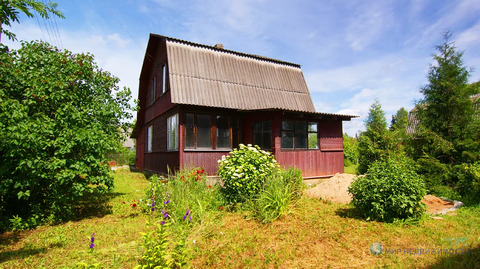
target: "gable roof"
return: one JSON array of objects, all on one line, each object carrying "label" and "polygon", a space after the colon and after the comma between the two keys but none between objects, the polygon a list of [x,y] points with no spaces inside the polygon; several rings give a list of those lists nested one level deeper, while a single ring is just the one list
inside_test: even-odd
[{"label": "gable roof", "polygon": [[316,112],[309,93],[303,74],[299,65],[269,58],[227,50],[167,37],[151,34],[149,38],[166,38],[167,58],[172,103],[245,110],[254,110],[277,109],[302,112]]}]

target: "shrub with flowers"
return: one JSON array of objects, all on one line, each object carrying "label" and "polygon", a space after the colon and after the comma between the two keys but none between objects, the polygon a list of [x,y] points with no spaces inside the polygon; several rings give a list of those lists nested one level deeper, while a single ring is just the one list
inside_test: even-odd
[{"label": "shrub with flowers", "polygon": [[261,149],[257,146],[239,144],[239,149],[232,150],[228,156],[222,156],[222,159],[218,161],[219,163],[218,175],[221,176],[223,183],[222,193],[228,202],[233,203],[240,203],[245,201],[250,198],[257,196],[261,190],[267,178],[272,175],[273,172],[279,169],[279,167],[273,155]]}]

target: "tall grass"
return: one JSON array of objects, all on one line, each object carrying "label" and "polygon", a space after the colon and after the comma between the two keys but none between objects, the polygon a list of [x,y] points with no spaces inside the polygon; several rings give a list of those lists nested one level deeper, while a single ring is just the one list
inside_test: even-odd
[{"label": "tall grass", "polygon": [[253,206],[256,218],[263,223],[269,223],[281,217],[287,213],[290,204],[299,197],[301,196],[301,190],[305,188],[300,170],[292,168],[286,171],[280,171],[268,178],[264,186],[257,199],[253,201]]}]

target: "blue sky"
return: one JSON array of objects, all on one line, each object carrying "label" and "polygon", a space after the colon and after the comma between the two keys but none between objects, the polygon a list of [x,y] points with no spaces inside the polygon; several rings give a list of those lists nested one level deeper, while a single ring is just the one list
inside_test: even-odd
[{"label": "blue sky", "polygon": [[[458,49],[464,53],[465,66],[477,68],[471,74],[470,82],[480,81],[480,3],[476,0],[376,0],[300,0],[296,1],[276,0],[236,0],[224,1],[214,0],[196,1],[176,0],[56,0],[66,18],[52,20],[45,25],[45,21],[22,17],[20,24],[14,23],[11,30],[16,33],[19,40],[45,40],[62,48],[75,52],[91,52],[100,66],[121,79],[121,85],[130,87],[136,99],[138,94],[138,78],[150,32],[209,45],[221,43],[228,49],[275,58],[300,64],[317,111],[359,115],[360,117],[344,124],[344,131],[352,135],[364,129],[364,122],[371,104],[378,98],[390,122],[392,114],[402,107],[410,110],[418,99],[422,98],[418,89],[428,81],[426,77],[429,65],[433,63],[434,46],[442,43],[442,31],[451,30]],[[1,41],[13,47],[18,47],[20,43],[12,44],[3,35]]]}]

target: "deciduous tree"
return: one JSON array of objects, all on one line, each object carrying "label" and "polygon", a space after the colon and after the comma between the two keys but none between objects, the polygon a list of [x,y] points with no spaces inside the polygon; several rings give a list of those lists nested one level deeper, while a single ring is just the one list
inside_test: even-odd
[{"label": "deciduous tree", "polygon": [[43,42],[23,42],[20,50],[11,50],[0,44],[0,135],[0,216],[4,220],[17,215],[33,225],[37,224],[47,219],[59,220],[71,217],[75,213],[73,209],[82,196],[97,191],[104,191],[113,187],[113,181],[106,163],[106,153],[114,151],[121,134],[120,129],[131,115],[129,111],[130,89],[119,90],[117,84],[119,80],[109,73],[98,68],[91,54],[75,54],[68,51],[62,51]]}]

